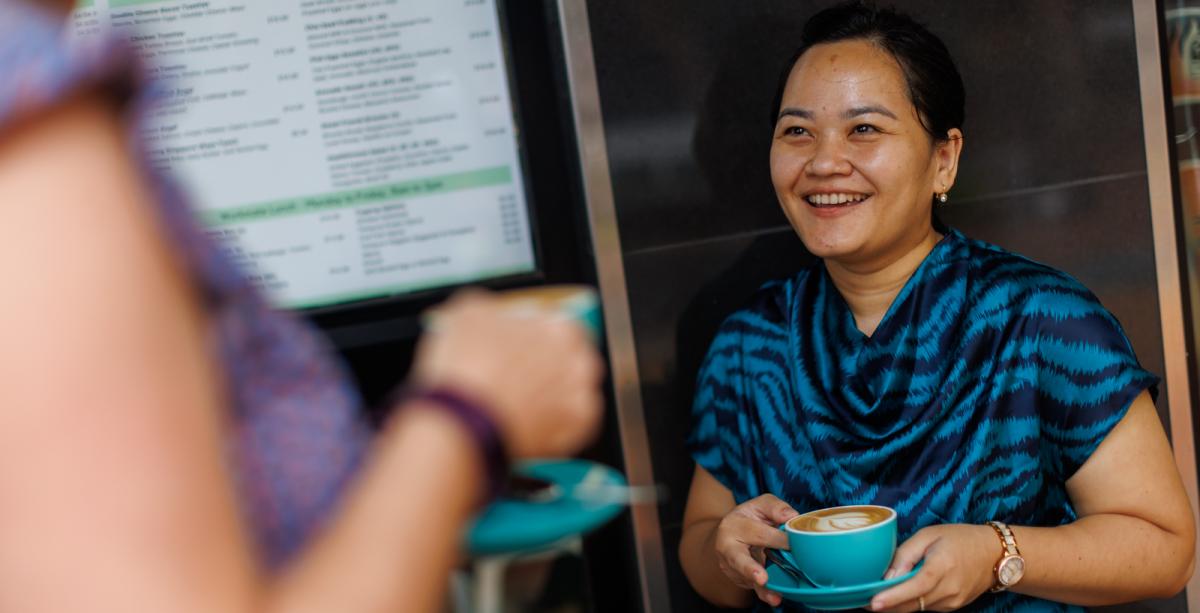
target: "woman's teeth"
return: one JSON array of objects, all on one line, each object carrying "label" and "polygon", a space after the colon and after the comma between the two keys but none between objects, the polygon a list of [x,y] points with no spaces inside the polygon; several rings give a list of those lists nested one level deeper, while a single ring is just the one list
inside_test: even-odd
[{"label": "woman's teeth", "polygon": [[806,201],[810,204],[816,206],[836,206],[856,203],[864,200],[869,196],[861,194],[833,193],[827,194],[814,194],[806,197]]}]

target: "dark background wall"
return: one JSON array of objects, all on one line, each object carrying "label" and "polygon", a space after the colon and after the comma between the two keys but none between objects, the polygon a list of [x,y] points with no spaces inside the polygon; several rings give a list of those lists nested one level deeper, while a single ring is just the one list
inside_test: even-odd
[{"label": "dark background wall", "polygon": [[[806,18],[825,3],[790,0],[722,1],[656,0],[602,0],[588,6],[649,431],[657,479],[668,486],[672,497],[660,510],[675,612],[707,609],[686,583],[675,555],[692,464],[684,448],[693,377],[718,323],[765,280],[787,275],[811,261],[776,206],[767,165],[775,82]],[[1129,0],[958,2],[916,0],[896,3],[944,37],[967,84],[966,140],[959,179],[940,217],[970,236],[986,240],[1071,272],[1093,290],[1124,325],[1144,366],[1161,375],[1163,367],[1132,16]],[[1180,598],[1118,607],[1124,611],[1184,611],[1185,603]],[[1165,397],[1158,406],[1166,421]]]}]

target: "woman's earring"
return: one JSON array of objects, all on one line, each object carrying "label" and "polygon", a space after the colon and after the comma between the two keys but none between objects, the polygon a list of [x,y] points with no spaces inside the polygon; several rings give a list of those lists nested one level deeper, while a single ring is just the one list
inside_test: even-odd
[{"label": "woman's earring", "polygon": [[939,203],[943,204],[947,203],[948,199],[948,192],[943,192],[937,195],[937,199]]}]

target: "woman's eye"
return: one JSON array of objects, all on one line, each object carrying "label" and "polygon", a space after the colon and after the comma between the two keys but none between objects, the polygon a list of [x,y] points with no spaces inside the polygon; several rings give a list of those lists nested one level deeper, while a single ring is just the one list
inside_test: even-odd
[{"label": "woman's eye", "polygon": [[809,134],[805,128],[798,126],[789,126],[784,129],[783,133],[787,136],[803,136]]},{"label": "woman's eye", "polygon": [[853,131],[857,134],[869,134],[878,133],[879,131],[877,128],[869,124],[862,124],[855,126]]}]

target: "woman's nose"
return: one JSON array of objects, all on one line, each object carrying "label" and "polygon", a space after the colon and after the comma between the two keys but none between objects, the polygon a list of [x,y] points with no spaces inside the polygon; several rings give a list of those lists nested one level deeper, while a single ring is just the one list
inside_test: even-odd
[{"label": "woman's nose", "polygon": [[824,176],[850,174],[851,166],[845,154],[845,143],[835,138],[821,138],[816,141],[814,151],[805,168],[806,173],[815,176]]}]

